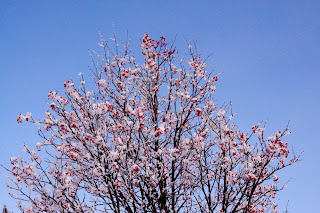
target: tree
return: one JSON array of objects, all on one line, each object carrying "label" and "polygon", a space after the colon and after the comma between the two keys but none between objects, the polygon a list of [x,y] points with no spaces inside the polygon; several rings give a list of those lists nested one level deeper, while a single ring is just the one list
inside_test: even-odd
[{"label": "tree", "polygon": [[254,125],[247,135],[232,122],[233,115],[230,103],[218,109],[213,100],[218,76],[206,71],[206,63],[190,44],[188,49],[187,60],[176,61],[177,50],[173,43],[168,44],[163,36],[158,40],[153,40],[145,33],[141,44],[143,64],[139,64],[126,43],[123,50],[113,37],[114,47],[101,36],[102,55],[94,52],[96,57],[91,68],[95,88],[88,90],[83,75],[79,73],[81,79],[80,86],[76,87],[72,79],[64,83],[65,93],[61,95],[52,90],[48,95],[50,109],[45,112],[44,120],[36,121],[30,113],[18,117],[17,122],[27,121],[41,126],[38,131],[44,141],[36,144],[37,151],[25,146],[25,151],[32,158],[28,161],[19,156],[9,159],[13,165],[12,169],[7,169],[11,174],[11,195],[20,200],[29,202],[29,206],[22,202],[18,205],[23,212],[173,212],[276,212],[275,195],[285,187],[280,185],[276,172],[298,161],[300,156],[289,155],[288,144],[281,139],[290,133],[287,127],[284,131],[279,131],[266,138],[264,134],[264,123]]}]

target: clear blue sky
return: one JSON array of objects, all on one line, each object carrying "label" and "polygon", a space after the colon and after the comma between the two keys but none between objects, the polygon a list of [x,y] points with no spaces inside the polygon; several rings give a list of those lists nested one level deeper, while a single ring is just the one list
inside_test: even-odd
[{"label": "clear blue sky", "polygon": [[[208,65],[217,72],[223,72],[217,91],[217,100],[220,104],[226,101],[233,101],[233,111],[239,112],[236,119],[242,129],[247,130],[254,124],[262,120],[268,120],[268,127],[271,132],[284,127],[290,119],[292,134],[286,140],[298,152],[304,151],[301,162],[281,174],[284,179],[291,179],[288,188],[279,194],[281,211],[289,200],[290,213],[318,212],[320,208],[319,195],[320,167],[318,127],[320,119],[320,83],[320,1],[288,1],[189,1],[142,1],[32,1],[0,0],[0,119],[0,163],[8,166],[8,159],[21,153],[23,143],[32,145],[39,141],[35,126],[27,123],[18,125],[16,121],[18,114],[31,111],[36,118],[42,118],[47,107],[46,98],[50,90],[62,90],[62,83],[72,77],[76,79],[79,72],[89,76],[88,67],[90,60],[87,49],[98,49],[99,30],[107,37],[112,36],[112,23],[121,38],[128,30],[136,45],[146,31],[153,38],[165,36],[172,40],[177,33],[180,52],[185,46],[185,39],[198,41],[198,50],[205,55],[213,54]],[[6,202],[11,210],[16,205],[7,194],[4,178],[0,177],[0,207]]]}]

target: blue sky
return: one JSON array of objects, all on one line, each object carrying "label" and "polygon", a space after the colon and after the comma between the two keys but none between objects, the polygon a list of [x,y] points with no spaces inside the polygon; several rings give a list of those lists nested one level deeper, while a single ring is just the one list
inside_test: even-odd
[{"label": "blue sky", "polygon": [[[298,152],[304,151],[302,161],[281,173],[282,179],[291,179],[288,188],[279,194],[279,210],[283,209],[289,199],[290,213],[313,212],[320,208],[319,198],[320,162],[319,152],[320,148],[317,126],[320,119],[320,88],[319,84],[320,72],[320,1],[315,1],[193,1],[189,0],[181,1],[68,1],[31,1],[1,0],[0,5],[0,93],[1,100],[0,111],[0,163],[6,165],[11,156],[20,155],[23,143],[32,145],[39,141],[35,126],[27,123],[18,125],[16,119],[20,113],[33,112],[34,117],[41,119],[46,108],[46,97],[50,90],[62,90],[62,83],[71,77],[75,79],[80,71],[89,77],[88,65],[90,65],[89,49],[98,49],[99,30],[107,37],[112,36],[112,24],[114,24],[119,37],[123,38],[128,30],[136,46],[145,32],[155,39],[163,35],[172,41],[177,34],[177,45],[181,52],[186,49],[186,40],[196,40],[199,52],[204,56],[212,54],[208,64],[217,73],[223,72],[217,88],[217,102],[221,104],[226,101],[232,101],[234,111],[238,113],[236,120],[242,130],[249,131],[251,126],[263,120],[268,120],[267,128],[272,132],[285,127],[289,119],[292,133],[286,140]],[[15,208],[15,202],[7,194],[5,179],[0,177],[0,207],[6,202],[11,210]]]}]

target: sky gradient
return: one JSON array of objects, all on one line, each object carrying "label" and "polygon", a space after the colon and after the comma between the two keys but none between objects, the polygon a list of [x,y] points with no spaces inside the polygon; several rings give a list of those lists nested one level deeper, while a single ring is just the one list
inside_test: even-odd
[{"label": "sky gradient", "polygon": [[[267,128],[270,133],[285,128],[289,120],[292,134],[285,139],[298,154],[303,151],[302,161],[281,173],[280,178],[290,181],[288,188],[278,194],[280,210],[284,210],[288,200],[290,213],[315,212],[320,209],[319,195],[320,165],[319,151],[320,147],[317,126],[320,119],[320,80],[320,1],[190,1],[147,1],[143,0],[131,1],[31,1],[1,0],[0,5],[0,119],[0,163],[9,167],[9,157],[20,155],[24,143],[33,146],[41,139],[37,136],[36,127],[29,123],[17,124],[16,119],[20,113],[32,112],[35,118],[42,119],[47,108],[46,99],[49,90],[63,90],[63,82],[72,77],[76,82],[78,72],[83,72],[88,81],[91,75],[87,65],[91,64],[88,49],[98,49],[99,31],[107,38],[112,36],[112,26],[114,25],[119,38],[124,40],[127,30],[137,48],[144,32],[156,39],[163,35],[172,41],[177,34],[177,46],[180,53],[187,50],[186,40],[197,41],[198,51],[204,56],[212,54],[207,64],[216,73],[223,73],[218,83],[216,99],[218,104],[232,101],[234,111],[239,113],[234,120],[244,132],[248,132],[253,125],[263,120],[268,122]],[[10,210],[14,210],[16,203],[7,194],[6,179],[0,176],[0,210],[5,202]]]}]

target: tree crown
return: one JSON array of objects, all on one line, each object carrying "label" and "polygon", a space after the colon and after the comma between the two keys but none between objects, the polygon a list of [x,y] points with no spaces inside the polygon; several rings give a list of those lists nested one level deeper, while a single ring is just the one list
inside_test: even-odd
[{"label": "tree crown", "polygon": [[[281,139],[290,133],[287,127],[284,131],[279,131],[266,138],[264,134],[264,123],[254,125],[249,135],[242,132],[232,121],[233,115],[230,104],[218,109],[213,98],[219,76],[206,71],[206,63],[192,46],[188,46],[188,53],[180,60],[176,59],[177,49],[173,43],[168,43],[164,37],[154,41],[145,33],[140,46],[143,59],[140,65],[131,53],[128,44],[122,50],[115,37],[113,40],[114,47],[102,37],[100,44],[103,54],[94,53],[98,60],[94,60],[91,69],[95,88],[88,90],[83,75],[79,73],[81,80],[78,88],[72,80],[64,82],[65,93],[61,94],[51,91],[48,95],[50,109],[46,110],[44,120],[35,120],[30,113],[18,117],[17,122],[28,121],[40,125],[39,134],[44,140],[36,145],[37,150],[32,150],[25,146],[25,151],[31,156],[29,161],[17,156],[10,159],[13,166],[10,170],[12,184],[8,186],[12,191],[11,195],[21,200],[30,202],[27,206],[20,204],[20,209],[24,212],[204,212],[276,212],[277,205],[274,201],[277,192],[285,187],[278,187],[279,179],[275,173],[299,160],[299,156],[292,155],[290,161],[285,161],[289,156],[288,144]],[[254,143],[250,139],[256,135]]]}]

